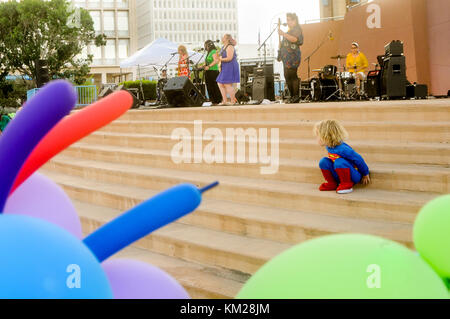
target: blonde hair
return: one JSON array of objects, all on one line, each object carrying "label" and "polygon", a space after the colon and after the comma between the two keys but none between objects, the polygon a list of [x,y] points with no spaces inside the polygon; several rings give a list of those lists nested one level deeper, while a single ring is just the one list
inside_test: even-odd
[{"label": "blonde hair", "polygon": [[228,44],[230,44],[234,46],[236,46],[237,42],[235,39],[234,40],[231,34],[225,34],[224,37],[228,40]]},{"label": "blonde hair", "polygon": [[177,48],[179,49],[177,50],[182,52],[182,54],[187,55],[187,49],[184,45],[181,45]]},{"label": "blonde hair", "polygon": [[325,120],[315,124],[314,129],[314,134],[320,138],[328,147],[335,147],[343,143],[348,137],[348,133],[344,127],[336,120]]}]

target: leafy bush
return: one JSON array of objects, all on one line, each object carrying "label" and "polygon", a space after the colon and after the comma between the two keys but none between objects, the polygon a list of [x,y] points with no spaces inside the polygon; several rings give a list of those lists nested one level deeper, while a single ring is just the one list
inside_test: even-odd
[{"label": "leafy bush", "polygon": [[28,81],[21,80],[6,80],[2,79],[4,80],[0,80],[0,115],[3,114],[10,113],[12,109],[16,109],[23,105],[26,100],[27,96],[27,91],[32,88],[32,82]]},{"label": "leafy bush", "polygon": [[[142,80],[142,89],[143,89],[145,100],[156,100],[157,96],[156,91],[157,81]],[[123,84],[125,88],[130,89],[130,88],[137,89],[141,92],[140,88],[141,82],[141,81],[137,80],[138,81],[127,81],[119,84]]]}]

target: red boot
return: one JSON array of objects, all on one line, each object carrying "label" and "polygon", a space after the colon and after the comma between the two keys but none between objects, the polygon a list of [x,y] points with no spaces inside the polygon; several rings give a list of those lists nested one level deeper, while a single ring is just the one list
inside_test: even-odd
[{"label": "red boot", "polygon": [[327,182],[322,184],[319,189],[321,191],[332,191],[336,190],[338,185],[331,172],[332,171],[321,169],[323,170],[321,170],[324,177]]},{"label": "red boot", "polygon": [[340,168],[335,170],[338,175],[340,180],[340,184],[338,188],[337,189],[337,193],[342,194],[347,194],[353,192],[353,188],[354,184],[351,178],[351,173],[350,168]]}]

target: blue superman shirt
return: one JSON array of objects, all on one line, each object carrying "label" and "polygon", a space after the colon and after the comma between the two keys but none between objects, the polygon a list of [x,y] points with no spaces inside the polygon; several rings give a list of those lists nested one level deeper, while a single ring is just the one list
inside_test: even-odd
[{"label": "blue superman shirt", "polygon": [[342,143],[342,144],[333,148],[327,147],[326,148],[329,154],[329,158],[334,162],[337,158],[342,158],[346,160],[351,163],[354,167],[358,169],[362,176],[366,176],[370,173],[367,165],[363,158],[346,143]]}]

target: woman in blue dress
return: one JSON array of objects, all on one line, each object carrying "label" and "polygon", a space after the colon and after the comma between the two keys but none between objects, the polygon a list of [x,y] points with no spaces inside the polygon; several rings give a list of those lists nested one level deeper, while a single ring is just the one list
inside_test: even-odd
[{"label": "woman in blue dress", "polygon": [[231,105],[237,104],[237,100],[235,96],[235,84],[240,83],[240,74],[239,65],[237,60],[237,56],[235,48],[236,42],[230,34],[226,34],[222,39],[223,46],[219,54],[216,58],[221,62],[221,72],[217,78],[217,82],[222,95],[222,102],[218,105],[228,105],[228,100],[227,95],[229,95],[231,100]]}]

